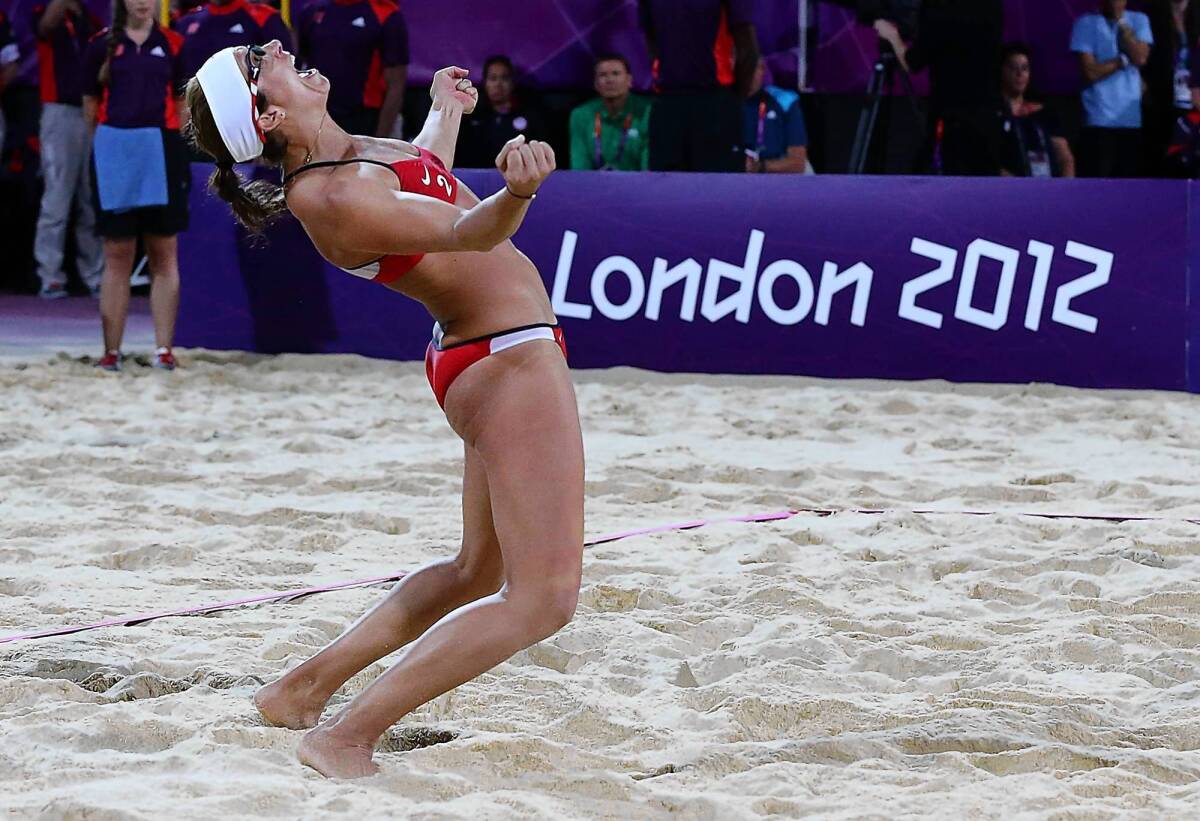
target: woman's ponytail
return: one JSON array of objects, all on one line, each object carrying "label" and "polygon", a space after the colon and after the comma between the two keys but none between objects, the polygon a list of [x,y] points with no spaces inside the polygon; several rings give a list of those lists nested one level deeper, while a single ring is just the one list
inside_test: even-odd
[{"label": "woman's ponytail", "polygon": [[246,184],[230,162],[218,162],[209,182],[211,190],[223,200],[229,203],[236,218],[246,229],[260,235],[275,217],[287,210],[284,192],[281,187],[264,181],[253,181]]},{"label": "woman's ponytail", "polygon": [[[252,233],[259,234],[278,216],[287,210],[284,190],[280,186],[259,180],[247,183],[235,169],[232,155],[224,144],[198,80],[192,78],[187,85],[185,95],[190,117],[183,135],[198,149],[215,159],[216,167],[209,181],[210,189],[223,200],[229,203],[237,220]],[[267,164],[279,166],[286,154],[287,143],[276,133],[268,135],[261,160]],[[266,97],[260,91],[259,98],[260,111],[266,108]]]}]

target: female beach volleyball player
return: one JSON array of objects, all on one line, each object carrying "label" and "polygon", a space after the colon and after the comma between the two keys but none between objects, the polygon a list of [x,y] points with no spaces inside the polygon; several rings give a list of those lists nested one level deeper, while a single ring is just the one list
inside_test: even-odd
[{"label": "female beach volleyball player", "polygon": [[[376,607],[325,649],[256,694],[255,702],[267,722],[296,729],[313,728],[300,742],[299,759],[329,777],[357,777],[375,773],[372,751],[381,734],[407,713],[557,631],[573,616],[579,591],[583,537],[583,455],[579,421],[562,338],[540,277],[531,262],[507,240],[522,222],[539,186],[556,166],[550,146],[517,138],[506,145],[496,161],[507,187],[482,202],[450,173],[461,116],[472,111],[478,95],[461,68],[446,68],[434,75],[430,118],[414,143],[349,135],[330,120],[325,107],[330,83],[316,71],[297,72],[293,57],[275,40],[264,47],[227,49],[211,57],[187,86],[191,139],[217,161],[211,185],[247,227],[258,230],[270,216],[288,209],[297,217],[322,255],[332,264],[421,301],[437,322],[425,360],[430,383],[451,427],[464,440],[463,541],[458,557],[430,564],[406,577]],[[339,687],[367,665],[408,644],[398,661],[331,719],[316,727],[326,702]],[[260,181],[246,186],[232,166],[261,157],[285,170],[283,190]]]}]

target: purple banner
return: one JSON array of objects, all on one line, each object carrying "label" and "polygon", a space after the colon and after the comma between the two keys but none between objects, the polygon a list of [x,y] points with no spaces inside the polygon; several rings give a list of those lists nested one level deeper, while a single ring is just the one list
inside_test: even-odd
[{"label": "purple banner", "polygon": [[[644,90],[650,86],[650,65],[636,13],[637,0],[524,0],[520,3],[497,3],[490,0],[461,0],[450,14],[443,5],[426,2],[400,2],[410,29],[412,81],[426,84],[434,71],[450,63],[466,66],[478,77],[487,55],[509,53],[526,83],[545,88],[588,88],[591,84],[592,58],[605,50],[626,54],[633,66],[637,87]],[[1071,94],[1079,90],[1079,68],[1068,48],[1069,34],[1075,17],[1096,7],[1096,0],[1005,0],[1006,37],[1030,42],[1034,50],[1035,85],[1048,94]],[[861,92],[865,87],[878,42],[872,29],[856,24],[851,13],[822,0],[810,0],[810,15],[817,36],[808,79],[813,91],[825,93]],[[759,0],[757,18],[758,37],[778,85],[795,88],[798,72],[800,0]],[[23,81],[37,83],[36,60],[29,13],[36,0],[0,0],[0,10],[10,15],[22,47]],[[106,20],[112,5],[104,0],[87,0],[87,5]],[[925,79],[918,76],[918,91],[925,91]],[[297,0],[294,7],[298,12],[304,0]]]},{"label": "purple banner", "polygon": [[[650,87],[650,63],[637,18],[637,0],[523,0],[519,3],[497,3],[490,0],[462,0],[450,15],[441,4],[422,2],[401,2],[410,31],[411,73],[417,82],[427,83],[434,71],[453,63],[470,69],[478,81],[485,58],[496,53],[509,54],[525,83],[546,88],[589,88],[592,84],[593,59],[597,54],[616,51],[630,59],[638,89]],[[761,49],[767,57],[777,84],[796,87],[799,34],[799,0],[768,0],[758,3],[757,24]]]},{"label": "purple banner", "polygon": [[[1025,41],[1033,51],[1033,79],[1035,88],[1046,94],[1073,94],[1081,90],[1080,71],[1077,59],[1069,50],[1070,32],[1077,16],[1098,9],[1098,0],[1004,0],[1005,39]],[[810,66],[810,84],[814,91],[821,93],[863,92],[866,88],[872,65],[878,54],[878,37],[872,29],[856,23],[853,14],[837,6],[815,0],[815,24],[818,40]],[[917,76],[917,87],[919,94],[927,90],[927,76]],[[1130,7],[1139,8],[1142,4],[1133,2]]]},{"label": "purple banner", "polygon": [[[511,56],[524,84],[546,88],[587,88],[591,87],[593,57],[612,50],[630,58],[638,88],[645,89],[650,86],[650,64],[636,12],[637,0],[523,0],[519,3],[498,3],[491,0],[460,0],[450,12],[443,4],[399,0],[410,31],[411,81],[427,85],[435,71],[452,63],[469,68],[478,81],[486,57],[502,52]],[[778,84],[794,88],[797,80],[799,44],[799,0],[767,0],[758,4],[757,22],[760,44]],[[37,60],[30,16],[32,7],[42,0],[0,0],[0,10],[11,17],[22,52],[22,81],[37,84]],[[109,19],[111,3],[104,0],[86,0],[85,4],[104,20]],[[293,0],[294,14],[304,6],[304,0]]]},{"label": "purple banner", "polygon": [[[551,177],[515,242],[539,267],[568,336],[574,367],[625,365],[667,371],[1009,382],[1039,381],[1094,387],[1188,389],[1187,340],[1200,332],[1188,308],[1189,183],[824,177],[802,179],[655,174],[631,175],[575,172]],[[419,305],[323,264],[293,222],[277,231],[270,244],[257,249],[241,241],[223,204],[204,196],[197,185],[191,232],[180,238],[184,288],[178,339],[181,345],[273,351],[351,352],[410,360],[423,355],[431,323]],[[462,180],[483,195],[499,186],[498,174],[463,171]]]}]

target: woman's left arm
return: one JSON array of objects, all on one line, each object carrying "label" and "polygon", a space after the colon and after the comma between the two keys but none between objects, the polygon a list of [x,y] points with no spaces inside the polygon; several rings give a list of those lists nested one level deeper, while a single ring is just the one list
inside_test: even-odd
[{"label": "woman's left arm", "polygon": [[440,70],[435,74],[430,92],[433,101],[433,105],[420,134],[413,140],[413,144],[433,152],[448,169],[452,169],[462,115],[473,112],[478,98],[478,92],[467,78],[468,71],[454,66]]}]

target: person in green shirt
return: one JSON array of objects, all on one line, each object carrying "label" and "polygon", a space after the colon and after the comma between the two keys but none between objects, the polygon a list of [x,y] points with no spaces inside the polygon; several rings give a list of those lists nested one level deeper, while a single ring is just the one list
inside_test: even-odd
[{"label": "person in green shirt", "polygon": [[620,54],[605,54],[596,59],[594,67],[594,86],[599,96],[573,110],[570,119],[570,167],[574,170],[609,170],[632,171],[646,170],[649,166],[649,120],[652,103],[647,99],[631,93],[632,77],[628,61]]}]

